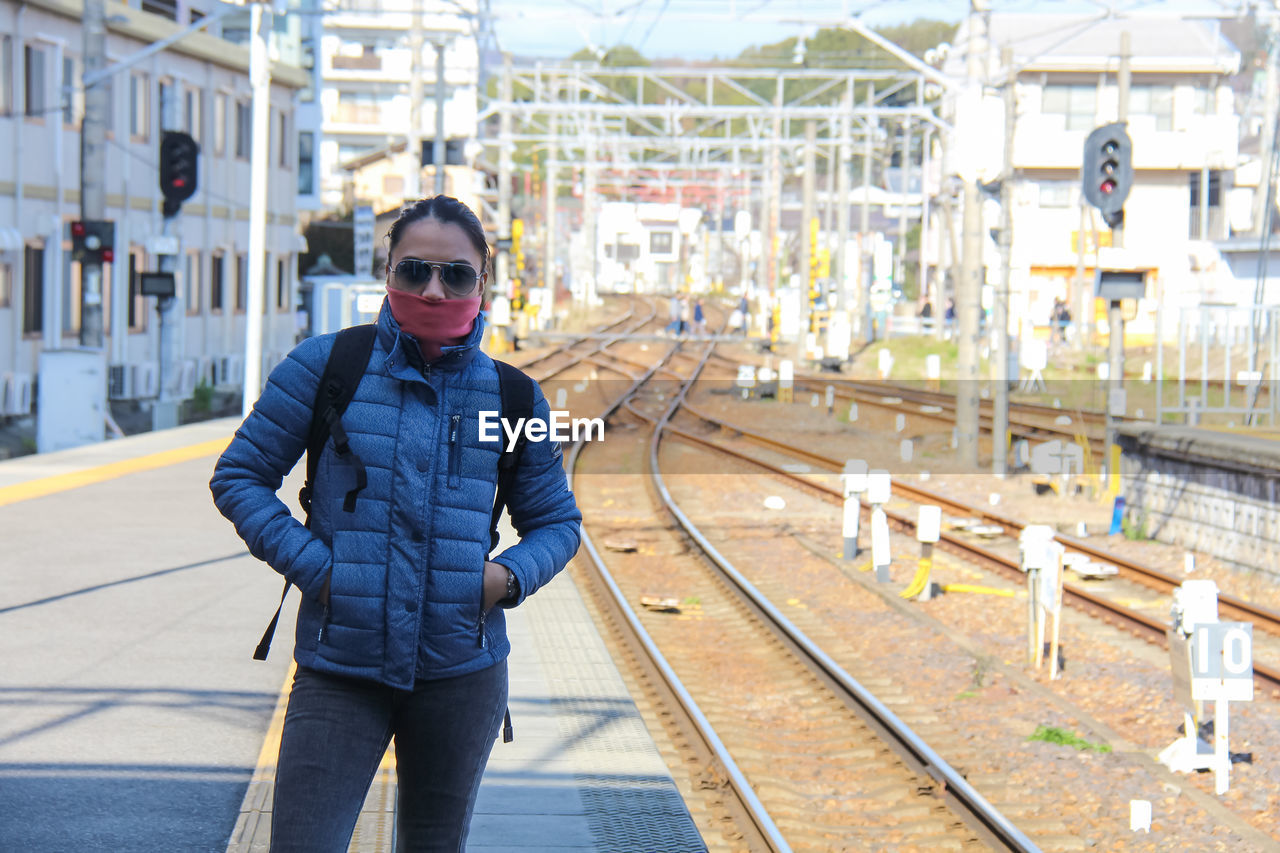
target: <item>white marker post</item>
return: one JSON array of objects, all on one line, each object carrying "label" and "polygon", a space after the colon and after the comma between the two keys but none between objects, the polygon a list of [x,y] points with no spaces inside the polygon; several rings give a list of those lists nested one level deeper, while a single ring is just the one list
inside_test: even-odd
[{"label": "white marker post", "polygon": [[777,397],[779,402],[788,403],[793,402],[793,381],[794,377],[792,361],[784,359],[779,364]]},{"label": "white marker post", "polygon": [[924,586],[917,597],[918,601],[930,601],[932,596],[931,568],[933,547],[939,541],[941,522],[941,507],[933,505],[920,505],[918,513],[916,537],[921,546],[921,555],[919,561],[919,570],[923,577]]},{"label": "white marker post", "polygon": [[847,560],[857,559],[860,549],[858,544],[861,506],[860,495],[867,490],[867,482],[868,464],[863,460],[851,459],[846,461],[841,477],[844,497],[842,529],[844,541],[843,558]]},{"label": "white marker post", "polygon": [[883,469],[872,469],[867,476],[867,500],[872,505],[871,518],[871,528],[873,563],[878,583],[891,581],[889,570],[891,562],[889,530],[883,506],[889,500],[891,493],[891,480],[889,472]]},{"label": "white marker post", "polygon": [[1047,525],[1026,525],[1019,536],[1020,567],[1027,575],[1028,605],[1028,664],[1033,664],[1039,669],[1042,652],[1040,612],[1038,604],[1038,592],[1041,568],[1046,559],[1045,546],[1053,540],[1054,529]]},{"label": "white marker post", "polygon": [[[1160,753],[1159,761],[1177,773],[1213,768],[1215,774],[1215,792],[1220,795],[1228,791],[1230,770],[1228,702],[1253,700],[1252,624],[1217,621],[1217,587],[1212,580],[1187,580],[1174,592],[1173,625],[1168,632],[1175,697],[1184,707],[1184,735]],[[1198,703],[1214,700],[1214,743],[1212,749],[1198,737]]]},{"label": "white marker post", "polygon": [[887,380],[891,371],[894,360],[891,351],[887,349],[880,349],[878,355],[878,369],[881,376],[882,380]]},{"label": "white marker post", "polygon": [[835,391],[834,386],[828,385],[825,389],[825,402],[828,414],[829,415],[833,414],[834,412]]},{"label": "white marker post", "polygon": [[934,354],[926,355],[926,377],[928,381],[928,389],[935,391],[940,390],[940,378],[941,370],[940,355]]},{"label": "white marker post", "polygon": [[1040,606],[1052,615],[1052,625],[1050,645],[1050,681],[1058,678],[1060,626],[1063,574],[1062,565],[1065,548],[1059,543],[1051,541],[1046,546],[1045,564],[1040,577]]}]

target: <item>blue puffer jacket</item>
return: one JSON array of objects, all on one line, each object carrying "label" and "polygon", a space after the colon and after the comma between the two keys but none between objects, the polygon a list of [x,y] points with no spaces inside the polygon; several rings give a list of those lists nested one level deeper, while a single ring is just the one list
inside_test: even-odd
[{"label": "blue puffer jacket", "polygon": [[[502,609],[483,613],[483,574],[501,443],[479,441],[479,412],[501,410],[496,367],[477,347],[484,329],[481,319],[463,345],[445,348],[441,358],[424,368],[413,338],[400,330],[384,300],[373,351],[364,376],[342,419],[351,446],[368,470],[368,485],[359,493],[353,513],[344,511],[343,499],[355,483],[354,469],[326,445],[316,470],[310,530],[294,518],[276,494],[284,478],[304,454],[317,387],[333,344],[333,334],[304,340],[271,372],[265,390],[217,463],[210,486],[218,509],[232,522],[253,553],[302,590],[295,645],[296,663],[330,673],[374,680],[408,690],[416,680],[463,675],[500,662],[510,652]],[[523,599],[548,582],[571,559],[579,544],[581,515],[567,486],[558,443],[532,440],[525,445],[507,503],[520,541],[493,559],[516,574]],[[549,405],[539,388],[535,394],[534,417],[549,419]],[[331,582],[328,608],[318,602],[327,578]]]}]

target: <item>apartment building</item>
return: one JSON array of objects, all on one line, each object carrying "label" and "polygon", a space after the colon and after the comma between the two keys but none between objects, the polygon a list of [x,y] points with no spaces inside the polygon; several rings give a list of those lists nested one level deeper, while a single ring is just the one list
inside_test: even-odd
[{"label": "apartment building", "polygon": [[[467,142],[476,136],[478,109],[479,54],[474,29],[478,20],[476,0],[337,0],[324,16],[319,55],[320,103],[323,121],[317,159],[322,204],[332,209],[357,202],[374,203],[379,214],[409,199],[433,193],[434,166],[419,169],[423,145],[430,151],[437,129],[437,93],[443,84],[443,123],[447,146],[445,192],[465,200],[474,192],[475,173],[465,164]],[[439,59],[443,61],[443,78],[438,80]],[[372,173],[364,167],[377,164]]]},{"label": "apartment building", "polygon": [[[1229,234],[1226,197],[1237,162],[1238,126],[1230,80],[1240,64],[1240,54],[1211,21],[1159,16],[1099,19],[1048,15],[991,14],[987,31],[977,33],[985,86],[981,104],[982,143],[973,147],[979,178],[988,181],[1001,175],[1004,144],[1003,85],[1008,73],[998,60],[1004,47],[1013,48],[1017,103],[1012,165],[1015,170],[1010,311],[1012,332],[1031,323],[1044,334],[1054,298],[1066,298],[1076,319],[1099,320],[1091,293],[1098,262],[1148,271],[1147,299],[1142,300],[1130,329],[1139,334],[1152,332],[1157,299],[1168,307],[1200,303],[1205,279],[1191,266]],[[1133,145],[1134,184],[1125,206],[1124,254],[1120,257],[1106,251],[1112,235],[1095,210],[1081,201],[1080,171],[1085,138],[1093,128],[1117,120],[1119,104],[1118,71],[1122,32],[1129,32],[1131,77],[1127,122]],[[945,69],[958,78],[965,77],[969,27],[963,24]],[[987,244],[987,282],[999,281],[998,252]],[[988,206],[987,229],[998,226],[998,211]]]},{"label": "apartment building", "polygon": [[[166,367],[177,392],[187,396],[199,381],[233,388],[242,382],[248,270],[251,109],[248,49],[231,41],[235,29],[226,18],[207,32],[198,32],[108,78],[106,218],[115,222],[114,262],[104,268],[104,322],[110,398],[154,398],[158,392],[159,350],[156,298],[140,294],[140,272],[158,270],[157,243],[163,224],[157,162],[161,132],[170,128],[189,132],[201,144],[199,186],[175,223],[181,250],[176,272],[181,364]],[[82,115],[82,4],[76,0],[0,0],[0,383],[0,415],[30,414],[43,351],[78,347],[81,293],[79,264],[71,260],[70,222],[80,219],[80,131]],[[264,362],[267,369],[293,345],[296,332],[296,254],[300,249],[295,213],[298,168],[293,99],[308,80],[297,68],[276,61],[272,68]],[[117,63],[205,15],[214,15],[222,4],[145,2],[131,5],[108,3],[107,65]],[[276,36],[289,30],[283,21]]]}]

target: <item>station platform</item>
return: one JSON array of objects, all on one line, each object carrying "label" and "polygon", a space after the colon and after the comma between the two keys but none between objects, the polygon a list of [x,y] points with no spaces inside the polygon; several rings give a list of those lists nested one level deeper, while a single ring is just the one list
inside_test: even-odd
[{"label": "station platform", "polygon": [[[297,594],[291,592],[268,664],[247,660],[279,591],[277,575],[249,555],[213,506],[206,486],[214,461],[239,421],[228,419],[132,437],[84,448],[0,462],[0,517],[10,556],[0,568],[0,657],[16,663],[0,676],[0,798],[9,817],[0,821],[0,849],[43,851],[86,849],[267,851],[272,780],[291,669],[288,653]],[[567,571],[507,615],[513,650],[509,663],[513,743],[496,742],[481,787],[466,849],[475,853],[524,850],[613,851],[706,850],[693,820]],[[389,752],[366,801],[350,850],[394,850],[394,764]],[[288,504],[295,493],[294,474],[280,491]]]}]

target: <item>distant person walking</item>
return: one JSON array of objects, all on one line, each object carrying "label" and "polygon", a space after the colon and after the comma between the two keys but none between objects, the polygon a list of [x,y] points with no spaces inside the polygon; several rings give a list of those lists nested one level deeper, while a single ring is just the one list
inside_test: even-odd
[{"label": "distant person walking", "polygon": [[693,310],[693,333],[698,336],[705,336],[706,332],[706,319],[702,302],[700,298],[695,300]]}]

